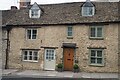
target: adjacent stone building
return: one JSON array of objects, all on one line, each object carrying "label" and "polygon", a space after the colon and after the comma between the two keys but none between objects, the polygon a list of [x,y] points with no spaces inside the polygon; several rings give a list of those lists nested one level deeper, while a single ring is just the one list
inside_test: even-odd
[{"label": "adjacent stone building", "polygon": [[57,4],[39,5],[36,2],[32,5],[30,5],[30,0],[29,1],[24,3],[24,4],[28,6],[20,7],[20,9],[12,8],[12,10],[7,10],[3,11],[3,19],[4,29],[6,29],[8,33],[7,36],[8,43],[7,44],[8,62],[7,66],[10,68],[27,69],[50,70],[55,70],[58,63],[63,63],[64,67],[65,68],[62,69],[71,71],[73,70],[73,66],[74,64],[78,64],[81,72],[118,72],[118,56],[120,53],[119,49],[120,47],[118,46],[120,41],[119,39],[120,35],[119,32],[120,28],[119,25],[120,21],[119,16],[119,2],[92,2],[88,1],[84,2],[68,3]]}]

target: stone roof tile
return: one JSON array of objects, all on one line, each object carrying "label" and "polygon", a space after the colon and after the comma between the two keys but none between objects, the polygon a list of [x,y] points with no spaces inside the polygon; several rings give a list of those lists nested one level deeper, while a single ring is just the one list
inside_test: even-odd
[{"label": "stone roof tile", "polygon": [[37,24],[41,25],[56,24],[68,24],[85,23],[102,22],[112,22],[119,21],[118,8],[118,2],[93,2],[93,3],[95,6],[95,15],[93,16],[87,16],[89,17],[83,16],[81,14],[81,8],[82,10],[81,6],[83,5],[83,2],[78,2],[76,3],[68,3],[56,4],[40,5],[39,6],[42,10],[43,11],[40,18],[36,19],[29,18],[29,9],[13,10],[11,10],[3,11],[3,24],[8,25],[26,25]]}]

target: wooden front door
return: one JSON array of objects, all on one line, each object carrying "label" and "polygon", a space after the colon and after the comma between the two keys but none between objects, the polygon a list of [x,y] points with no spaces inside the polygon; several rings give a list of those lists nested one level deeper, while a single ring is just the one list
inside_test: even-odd
[{"label": "wooden front door", "polygon": [[64,48],[64,70],[71,71],[73,70],[73,66],[74,56],[74,49],[72,48]]}]

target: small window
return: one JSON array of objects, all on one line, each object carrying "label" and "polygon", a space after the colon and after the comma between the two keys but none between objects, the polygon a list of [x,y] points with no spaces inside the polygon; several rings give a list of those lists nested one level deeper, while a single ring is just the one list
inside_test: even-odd
[{"label": "small window", "polygon": [[94,14],[94,7],[83,7],[82,10],[82,16],[93,16]]},{"label": "small window", "polygon": [[91,2],[87,2],[83,4],[82,9],[82,16],[93,16],[95,12],[95,8],[93,4]]},{"label": "small window", "polygon": [[24,50],[21,52],[23,52],[22,56],[23,54],[23,61],[38,61],[38,51],[32,50]]},{"label": "small window", "polygon": [[94,26],[90,27],[90,38],[103,38],[103,27],[99,26]]},{"label": "small window", "polygon": [[103,50],[101,49],[91,49],[90,52],[90,64],[93,65],[103,65],[103,60],[104,62],[103,57]]},{"label": "small window", "polygon": [[40,15],[38,14],[39,10],[32,10],[31,13],[32,11],[31,16],[34,17]]},{"label": "small window", "polygon": [[39,18],[40,16],[40,10],[36,9],[31,9],[30,12],[29,16],[30,14],[30,18]]},{"label": "small window", "polygon": [[27,29],[27,39],[36,39],[37,35],[37,30],[35,29]]},{"label": "small window", "polygon": [[67,37],[72,37],[73,35],[73,27],[71,26],[69,26],[67,30]]}]

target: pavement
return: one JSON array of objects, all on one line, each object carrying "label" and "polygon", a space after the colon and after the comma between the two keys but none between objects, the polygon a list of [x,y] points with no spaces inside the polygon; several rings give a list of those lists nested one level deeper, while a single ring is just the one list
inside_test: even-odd
[{"label": "pavement", "polygon": [[10,69],[6,69],[2,71],[2,75],[5,76],[12,76],[27,77],[37,78],[44,77],[48,77],[63,78],[96,78],[100,79],[105,78],[115,78],[116,80],[116,78],[120,80],[120,76],[119,78],[118,73],[90,73],[82,72],[76,73],[69,71],[57,72],[59,71],[47,71],[33,70],[22,70]]}]

